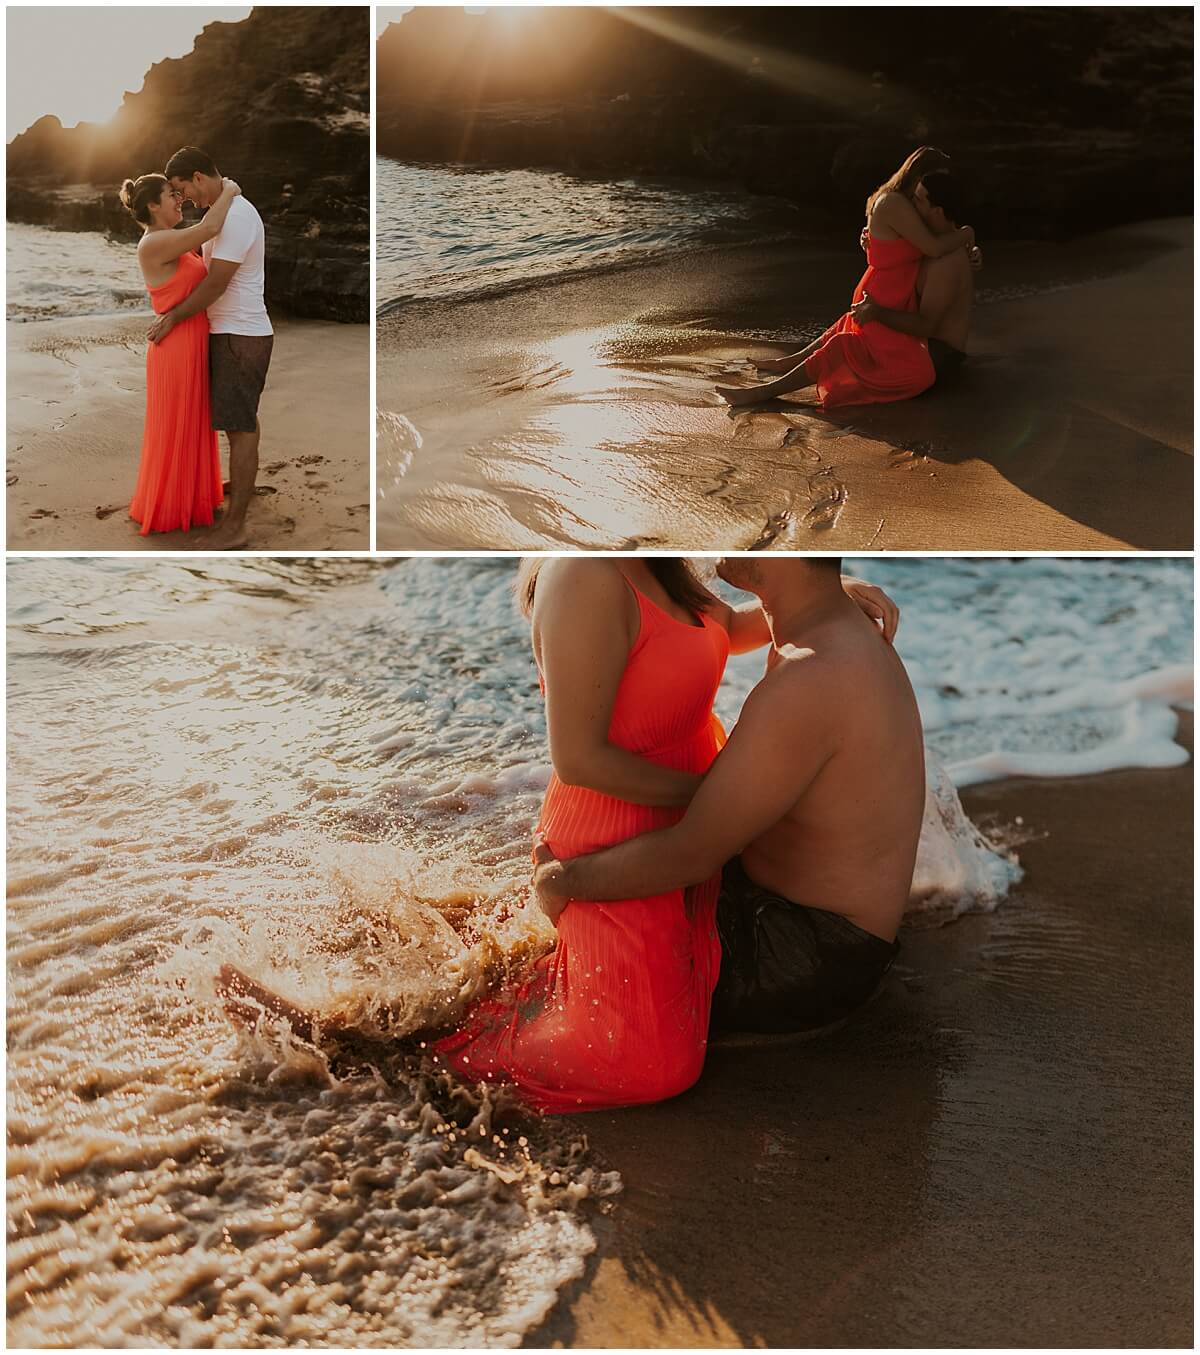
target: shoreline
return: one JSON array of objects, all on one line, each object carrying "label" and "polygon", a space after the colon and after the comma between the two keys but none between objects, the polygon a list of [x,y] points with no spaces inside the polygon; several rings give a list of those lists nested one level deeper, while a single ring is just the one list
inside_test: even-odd
[{"label": "shoreline", "polygon": [[[1191,1346],[1191,888],[1191,765],[1164,771],[1119,771],[1081,779],[995,782],[963,793],[969,814],[984,823],[1023,819],[1025,879],[999,909],[933,930],[906,930],[901,954],[878,998],[844,1028],[807,1042],[714,1049],[700,1084],[672,1103],[574,1118],[604,1167],[620,1170],[626,1188],[596,1223],[598,1251],[525,1347],[804,1346]],[[1178,742],[1192,748],[1191,715],[1182,714]]]},{"label": "shoreline", "polygon": [[820,413],[799,396],[733,417],[712,391],[731,364],[748,374],[748,356],[784,352],[839,313],[862,268],[856,251],[808,245],[730,246],[486,297],[422,302],[379,321],[378,401],[381,420],[400,415],[400,432],[380,427],[378,512],[380,549],[544,549],[1101,550],[1190,548],[1192,483],[1190,330],[1191,222],[1189,218],[1106,231],[1068,245],[987,245],[969,364],[956,385],[909,402]]},{"label": "shoreline", "polygon": [[[24,551],[203,550],[204,530],[142,535],[127,513],[140,455],[145,394],[145,333],[151,317],[141,313],[7,322],[7,471],[8,549]],[[276,341],[261,410],[263,433],[257,491],[247,520],[253,550],[364,550],[370,548],[368,329],[360,325],[273,315]],[[220,437],[222,465],[228,475],[228,448]]]}]

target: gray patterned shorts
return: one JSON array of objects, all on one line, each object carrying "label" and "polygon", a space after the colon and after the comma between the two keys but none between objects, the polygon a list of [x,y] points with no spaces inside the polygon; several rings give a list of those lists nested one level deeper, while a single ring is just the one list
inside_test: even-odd
[{"label": "gray patterned shorts", "polygon": [[215,430],[230,432],[255,432],[257,425],[258,404],[265,384],[273,347],[273,336],[244,335],[221,333],[209,335],[209,356],[211,427]]}]

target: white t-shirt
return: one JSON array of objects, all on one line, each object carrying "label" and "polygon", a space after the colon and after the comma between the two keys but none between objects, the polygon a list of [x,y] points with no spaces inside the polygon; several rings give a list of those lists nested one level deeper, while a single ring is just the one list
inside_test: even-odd
[{"label": "white t-shirt", "polygon": [[211,333],[270,336],[273,331],[264,300],[265,266],[265,233],[260,214],[244,196],[238,196],[231,204],[222,229],[214,240],[204,242],[202,249],[205,266],[210,267],[213,259],[237,262],[239,266],[224,293],[208,307],[207,314]]}]

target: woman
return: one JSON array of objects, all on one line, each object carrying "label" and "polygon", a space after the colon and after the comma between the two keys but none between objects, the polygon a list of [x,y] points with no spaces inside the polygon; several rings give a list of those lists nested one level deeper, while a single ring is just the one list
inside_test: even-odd
[{"label": "woman", "polygon": [[[736,610],[706,591],[683,559],[636,559],[612,561],[578,558],[524,562],[518,587],[526,614],[531,615],[533,648],[545,697],[552,772],[538,828],[556,856],[591,852],[677,821],[726,738],[712,707],[728,655],[765,646],[771,637],[760,606]],[[463,1078],[514,1083],[526,1102],[545,1112],[569,1112],[653,1101],[676,1095],[695,1083],[704,1062],[711,1000],[721,956],[715,921],[719,877],[693,889],[612,903],[571,904],[557,921],[557,946],[512,990],[477,1004],[460,1029],[432,1047]],[[895,610],[881,592],[850,580],[846,585],[866,613],[880,618],[890,639]]]},{"label": "woman", "polygon": [[[783,374],[775,381],[752,387],[717,387],[717,393],[733,407],[760,402],[815,384],[822,408],[913,398],[933,384],[936,375],[925,342],[876,323],[864,328],[847,312],[815,341],[796,354],[756,364],[765,370]],[[869,266],[854,291],[852,302],[857,304],[867,292],[880,307],[905,311],[917,310],[916,286],[922,259],[941,257],[959,248],[974,249],[974,230],[967,225],[940,237],[930,231],[912,201],[922,177],[949,166],[949,156],[927,145],[911,153],[902,166],[867,198],[863,240]]]},{"label": "woman", "polygon": [[[211,525],[223,494],[217,438],[210,425],[207,315],[203,312],[177,325],[163,342],[149,346],[146,364],[147,400],[140,468],[129,512],[144,534]],[[155,313],[164,313],[177,305],[206,277],[206,267],[195,250],[220,232],[231,203],[241,190],[235,182],[225,179],[223,191],[200,223],[183,230],[174,229],[183,218],[178,197],[163,174],[152,174],[125,181],[120,194],[121,202],[143,229],[137,257]]]},{"label": "woman", "polygon": [[[725,740],[712,706],[728,655],[766,646],[771,634],[758,604],[736,610],[707,591],[683,559],[637,557],[617,560],[576,557],[523,562],[517,593],[531,622],[534,654],[545,699],[553,771],[543,804],[538,830],[559,858],[589,852],[676,822]],[[715,919],[719,878],[699,887],[613,903],[572,903],[557,921],[557,946],[514,986],[475,1005],[458,1031],[431,1041],[433,1053],[466,1080],[514,1084],[527,1104],[546,1112],[569,1112],[660,1100],[685,1090],[700,1074],[706,1049],[711,999],[721,961]],[[316,1013],[301,1010],[231,966],[222,967],[217,986],[233,1019],[252,1026],[264,1010],[310,1041],[317,1031]],[[885,594],[856,580],[843,585],[890,641],[898,614]],[[320,1022],[324,1032],[337,1033],[337,1020]]]}]

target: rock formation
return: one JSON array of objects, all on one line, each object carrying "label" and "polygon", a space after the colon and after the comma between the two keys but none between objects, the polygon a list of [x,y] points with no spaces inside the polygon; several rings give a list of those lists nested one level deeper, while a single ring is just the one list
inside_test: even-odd
[{"label": "rock formation", "polygon": [[9,145],[7,161],[7,218],[69,229],[104,229],[135,240],[140,232],[118,203],[117,192],[124,178],[161,169],[172,152],[187,143],[206,148],[223,172],[235,178],[263,217],[267,240],[267,299],[300,315],[363,322],[369,319],[369,11],[366,7],[257,8],[242,22],[208,24],[187,56],[158,63],[147,73],[141,92],[128,94],[110,123],[64,129],[55,116],[42,118]]},{"label": "rock formation", "polygon": [[789,198],[841,222],[914,146],[929,142],[949,151],[974,188],[975,222],[982,235],[1062,236],[1119,222],[1192,211],[1192,12],[1187,9],[939,9],[744,8],[547,9],[521,12],[418,7],[387,29],[377,44],[378,150],[404,160],[560,169],[581,174],[684,174],[738,181],[751,190]]}]

